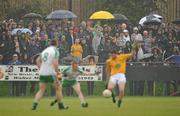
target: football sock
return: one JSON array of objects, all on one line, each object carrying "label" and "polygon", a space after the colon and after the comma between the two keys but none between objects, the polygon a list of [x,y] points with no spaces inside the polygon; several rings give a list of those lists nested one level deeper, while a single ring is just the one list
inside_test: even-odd
[{"label": "football sock", "polygon": [[38,103],[37,102],[33,102],[32,109],[32,110],[36,110],[36,109],[38,105]]},{"label": "football sock", "polygon": [[88,107],[88,103],[86,102],[84,103],[83,103],[80,105],[84,108]]},{"label": "football sock", "polygon": [[57,99],[55,99],[55,100],[51,102],[50,106],[53,106],[56,102],[57,104]]},{"label": "football sock", "polygon": [[65,110],[69,108],[68,106],[64,106],[63,102],[59,102],[58,104],[58,108],[61,110],[64,109]]},{"label": "football sock", "polygon": [[121,107],[122,100],[118,100],[117,106],[120,107]]},{"label": "football sock", "polygon": [[112,100],[114,104],[116,101],[115,96],[112,90]]}]

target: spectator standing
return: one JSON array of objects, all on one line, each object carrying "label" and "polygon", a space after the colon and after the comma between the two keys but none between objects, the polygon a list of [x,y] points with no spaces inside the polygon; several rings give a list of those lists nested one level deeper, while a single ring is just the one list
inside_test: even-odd
[{"label": "spectator standing", "polygon": [[126,44],[126,42],[131,40],[129,35],[129,31],[125,29],[124,31],[123,29],[123,39],[125,42]]},{"label": "spectator standing", "polygon": [[95,28],[95,32],[94,30],[93,35],[92,46],[93,48],[94,54],[97,54],[98,47],[100,44],[100,42],[103,36],[103,33],[101,31],[101,27],[97,25]]},{"label": "spectator standing", "polygon": [[132,45],[136,50],[138,46],[138,44],[142,44],[143,40],[143,38],[141,34],[140,35],[139,31],[137,27],[134,27],[133,30],[133,32],[131,36]]},{"label": "spectator standing", "polygon": [[131,42],[129,41],[127,42],[126,43],[125,48],[123,50],[124,53],[130,53],[132,50]]},{"label": "spectator standing", "polygon": [[[20,95],[20,83],[17,81],[10,81],[9,84],[9,95],[11,96],[15,96],[13,95],[18,96]],[[20,65],[21,63],[18,58],[18,54],[16,52],[14,55],[13,53],[13,57],[12,60],[7,64],[12,65]]]},{"label": "spectator standing", "polygon": [[31,39],[29,45],[27,47],[27,52],[28,50],[27,55],[29,59],[30,57],[30,60],[33,56],[38,54],[39,52],[40,54],[40,47],[35,39]]},{"label": "spectator standing", "polygon": [[110,50],[110,40],[107,40],[107,42],[105,42],[101,40],[101,42],[99,46],[98,47],[98,54],[99,58],[98,62],[101,63],[103,63],[108,59]]},{"label": "spectator standing", "polygon": [[[87,81],[87,82],[88,95],[93,95],[94,89],[94,81]],[[88,59],[88,64],[87,65],[95,68],[96,66],[95,58],[92,56],[91,55]]]},{"label": "spectator standing", "polygon": [[64,35],[61,36],[61,41],[59,47],[59,51],[61,55],[60,54],[60,58],[63,58],[67,56],[67,54],[71,53],[69,52],[69,50],[70,52],[69,47],[66,36]]},{"label": "spectator standing", "polygon": [[[27,58],[29,59],[26,59],[26,54],[24,57],[25,62],[24,60],[24,62],[25,64],[29,62],[25,61],[27,60],[31,61],[29,60],[33,59],[33,57],[41,52],[40,47],[38,44],[38,41],[37,43],[36,38],[35,40],[34,38],[30,40],[30,43],[27,48],[28,53],[27,51]],[[35,87],[37,84],[37,82],[32,81],[30,82],[31,86],[30,89],[30,93],[34,93],[35,91]]]},{"label": "spectator standing", "polygon": [[84,58],[89,55],[91,54],[91,52],[89,48],[88,44],[87,44],[85,39],[84,38],[81,42],[81,44],[83,51],[82,58]]},{"label": "spectator standing", "polygon": [[76,39],[73,32],[73,27],[71,27],[70,26],[69,31],[67,34],[67,36],[66,36],[69,47],[70,49],[71,47],[75,42],[75,38]]},{"label": "spectator standing", "polygon": [[80,61],[82,58],[83,51],[82,47],[80,43],[80,41],[81,40],[77,39],[75,41],[75,45],[74,43],[71,47],[71,54],[78,63],[80,63]]},{"label": "spectator standing", "polygon": [[143,33],[144,47],[144,52],[147,53],[151,53],[152,44],[152,40],[149,35],[148,33],[149,32],[145,30]]}]

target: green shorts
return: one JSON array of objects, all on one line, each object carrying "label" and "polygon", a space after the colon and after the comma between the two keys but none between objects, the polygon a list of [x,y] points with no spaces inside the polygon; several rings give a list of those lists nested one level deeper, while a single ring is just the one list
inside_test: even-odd
[{"label": "green shorts", "polygon": [[76,80],[70,80],[64,79],[62,82],[62,87],[70,87],[74,86],[77,82]]},{"label": "green shorts", "polygon": [[53,83],[55,78],[55,77],[51,75],[47,76],[44,76],[40,75],[40,82],[43,83]]}]

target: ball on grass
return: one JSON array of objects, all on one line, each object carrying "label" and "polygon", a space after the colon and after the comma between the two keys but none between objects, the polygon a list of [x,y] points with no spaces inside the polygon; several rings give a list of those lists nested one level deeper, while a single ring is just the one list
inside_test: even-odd
[{"label": "ball on grass", "polygon": [[112,92],[110,90],[106,89],[102,92],[104,93],[102,93],[105,98],[110,98],[112,96]]}]

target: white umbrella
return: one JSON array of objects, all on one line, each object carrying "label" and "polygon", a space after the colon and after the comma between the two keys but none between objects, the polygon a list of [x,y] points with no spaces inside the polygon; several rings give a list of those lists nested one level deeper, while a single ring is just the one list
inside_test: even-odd
[{"label": "white umbrella", "polygon": [[11,35],[15,35],[19,30],[21,33],[21,28],[16,28],[11,31]]},{"label": "white umbrella", "polygon": [[152,15],[161,20],[163,19],[163,17],[157,14],[152,14]]},{"label": "white umbrella", "polygon": [[31,34],[32,36],[32,31],[30,29],[26,28],[22,28],[21,32],[22,30],[22,33],[27,33],[27,32]]},{"label": "white umbrella", "polygon": [[140,19],[139,23],[142,27],[143,26],[145,21],[146,21],[146,17],[144,17]]},{"label": "white umbrella", "polygon": [[30,29],[26,28],[16,28],[12,30],[11,33],[13,35],[15,35],[19,30],[21,33],[25,33],[29,32],[32,36],[32,31]]},{"label": "white umbrella", "polygon": [[159,24],[160,24],[162,20],[163,17],[159,15],[155,14],[151,14],[151,15],[146,16],[140,19],[139,23],[142,27],[143,26],[146,24],[156,24],[154,25]]},{"label": "white umbrella", "polygon": [[146,25],[157,25],[161,24],[161,20],[157,18],[153,18],[153,19],[145,21],[143,24]]}]

